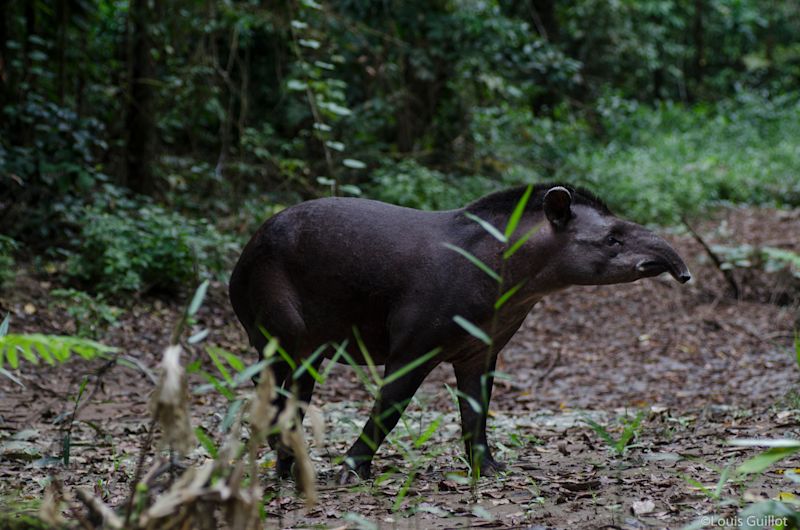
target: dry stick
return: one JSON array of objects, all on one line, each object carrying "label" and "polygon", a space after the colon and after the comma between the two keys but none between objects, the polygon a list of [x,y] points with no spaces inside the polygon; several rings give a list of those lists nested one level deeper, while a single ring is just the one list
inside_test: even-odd
[{"label": "dry stick", "polygon": [[[116,359],[111,359],[104,364],[95,374],[95,383],[89,393],[81,401],[82,393],[79,393],[74,405],[72,413],[66,427],[66,431],[62,440],[62,460],[66,458],[67,462],[69,453],[65,453],[65,451],[71,451],[71,437],[74,424],[79,411],[85,407],[90,402],[100,385],[102,378],[116,363]],[[70,440],[70,447],[65,447],[64,440]]]},{"label": "dry stick", "polygon": [[723,276],[730,288],[733,296],[737,300],[741,300],[741,291],[731,271],[724,268],[721,260],[717,255],[694,229],[685,217],[681,215],[681,220],[684,225],[698,244],[700,244],[706,253]]},{"label": "dry stick", "polygon": [[132,483],[130,494],[127,502],[126,503],[126,513],[123,528],[127,528],[133,511],[133,505],[136,495],[137,487],[141,477],[147,452],[153,440],[156,421],[155,417],[151,419],[148,429],[148,434],[145,441],[141,447],[134,477]]},{"label": "dry stick", "polygon": [[554,356],[551,356],[551,360],[548,366],[543,374],[539,377],[538,382],[542,382],[548,378],[552,373],[557,366],[561,358],[561,349],[559,348]]}]

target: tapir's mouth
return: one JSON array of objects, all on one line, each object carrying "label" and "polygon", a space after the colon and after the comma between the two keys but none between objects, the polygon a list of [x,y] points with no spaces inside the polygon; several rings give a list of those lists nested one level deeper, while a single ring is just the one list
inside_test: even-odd
[{"label": "tapir's mouth", "polygon": [[636,266],[636,270],[644,275],[649,276],[655,276],[669,271],[669,267],[665,262],[659,261],[640,261]]},{"label": "tapir's mouth", "polygon": [[645,277],[656,276],[668,271],[675,279],[682,283],[685,283],[691,279],[691,276],[687,270],[679,270],[671,266],[667,262],[659,260],[643,260],[636,265],[636,270]]}]

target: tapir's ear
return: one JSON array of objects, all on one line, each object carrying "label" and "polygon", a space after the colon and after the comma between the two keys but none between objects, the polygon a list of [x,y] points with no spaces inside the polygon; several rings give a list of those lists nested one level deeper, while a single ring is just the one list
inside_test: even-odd
[{"label": "tapir's ear", "polygon": [[548,190],[544,196],[543,205],[544,211],[547,218],[556,228],[561,228],[565,226],[571,217],[571,206],[572,198],[570,193],[565,187],[557,186]]}]

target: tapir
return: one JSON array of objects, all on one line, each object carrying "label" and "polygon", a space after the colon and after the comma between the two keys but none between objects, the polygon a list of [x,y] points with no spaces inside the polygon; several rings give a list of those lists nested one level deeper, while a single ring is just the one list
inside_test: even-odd
[{"label": "tapir", "polygon": [[[266,221],[246,245],[230,278],[229,293],[232,306],[256,350],[261,353],[272,335],[298,364],[324,343],[339,344],[356,363],[366,363],[364,348],[376,365],[384,365],[387,382],[381,387],[363,432],[348,451],[339,478],[341,484],[369,477],[373,456],[427,375],[443,361],[453,365],[457,382],[462,433],[468,459],[483,476],[505,468],[492,457],[485,432],[497,356],[539,299],[573,285],[618,284],[667,273],[683,284],[691,275],[682,258],[666,241],[639,224],[616,217],[598,197],[585,189],[562,184],[539,184],[532,187],[521,186],[489,194],[458,210],[423,211],[366,199],[333,197],[307,201],[286,209]],[[294,382],[287,362],[272,364],[276,384],[295,391],[299,401],[310,402],[316,380],[306,371]],[[516,207],[525,204],[514,235],[506,241],[499,237]],[[280,475],[289,474],[293,456],[279,447],[277,469]],[[513,254],[506,251],[525,234],[529,235]],[[516,289],[497,310],[495,302],[512,288]],[[336,349],[331,348],[312,362],[317,366]],[[489,344],[478,330],[491,335]]]}]

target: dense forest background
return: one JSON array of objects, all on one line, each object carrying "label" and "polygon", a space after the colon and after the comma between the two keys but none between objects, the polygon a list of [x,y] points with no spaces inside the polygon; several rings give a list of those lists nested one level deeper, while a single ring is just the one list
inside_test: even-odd
[{"label": "dense forest background", "polygon": [[669,225],[722,202],[800,206],[800,4],[792,0],[702,0],[316,1],[0,0],[0,241],[4,274],[20,259],[30,258],[33,267],[105,293],[174,289],[205,271],[224,272],[242,241],[270,214],[299,200],[331,194],[365,196],[421,208],[451,208],[497,187],[538,180],[562,180],[591,187],[626,218]]}]

